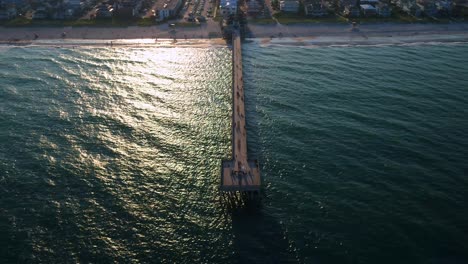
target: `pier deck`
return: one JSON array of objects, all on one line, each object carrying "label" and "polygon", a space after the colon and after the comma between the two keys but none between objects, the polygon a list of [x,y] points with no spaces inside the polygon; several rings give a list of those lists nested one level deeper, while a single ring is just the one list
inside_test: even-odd
[{"label": "pier deck", "polygon": [[221,183],[220,189],[224,191],[255,191],[260,189],[261,183],[260,172],[258,162],[253,160],[249,160],[247,154],[247,133],[245,123],[245,116],[244,93],[242,70],[241,40],[239,31],[234,31],[232,40],[233,58],[233,79],[232,83],[233,95],[232,138],[232,160],[222,162]]}]

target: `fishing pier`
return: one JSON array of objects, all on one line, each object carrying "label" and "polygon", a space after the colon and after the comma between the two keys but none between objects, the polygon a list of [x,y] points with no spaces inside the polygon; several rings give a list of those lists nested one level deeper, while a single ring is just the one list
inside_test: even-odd
[{"label": "fishing pier", "polygon": [[234,30],[232,34],[232,59],[233,63],[232,76],[232,96],[233,100],[232,109],[232,160],[226,160],[222,161],[221,174],[221,183],[220,190],[226,192],[256,193],[260,190],[261,184],[260,170],[257,160],[248,160],[247,151],[247,137],[244,95],[243,77],[242,70],[241,38],[239,30]]}]

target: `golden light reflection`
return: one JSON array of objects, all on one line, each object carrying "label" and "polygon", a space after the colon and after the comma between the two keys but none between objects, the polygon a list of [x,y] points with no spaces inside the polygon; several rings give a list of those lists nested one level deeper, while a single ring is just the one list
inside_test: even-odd
[{"label": "golden light reflection", "polygon": [[[166,67],[169,65],[179,64],[186,65],[190,65],[186,52],[184,52],[179,48],[165,48],[163,49],[160,48],[156,49],[135,49],[129,52],[129,60],[139,63],[133,63],[128,69],[134,72],[147,73],[155,74],[163,76],[170,76],[173,78],[177,78],[182,77],[182,73],[179,68],[176,72],[173,67]],[[146,64],[138,64],[141,63],[147,63]]]}]

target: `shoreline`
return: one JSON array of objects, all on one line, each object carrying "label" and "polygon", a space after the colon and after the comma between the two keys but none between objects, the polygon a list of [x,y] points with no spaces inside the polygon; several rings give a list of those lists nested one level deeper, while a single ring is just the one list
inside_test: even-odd
[{"label": "shoreline", "polygon": [[[345,36],[337,37],[299,37],[293,38],[289,37],[279,38],[249,38],[245,39],[245,43],[252,43],[263,47],[274,46],[320,47],[333,47],[372,46],[404,46],[415,45],[468,44],[468,33],[465,37],[458,36],[424,35],[416,37],[370,37],[366,39],[362,39],[350,38]],[[185,41],[179,41],[175,42],[170,39],[162,39],[155,42],[151,43],[152,39],[123,39],[111,40],[89,39],[85,40],[79,39],[57,40],[50,40],[11,42],[4,42],[0,41],[0,47],[42,47],[65,48],[104,47],[113,48],[124,47],[141,48],[162,47],[173,48],[177,47],[181,48],[186,47],[195,48],[226,47],[230,46],[222,39],[192,39]]]},{"label": "shoreline", "polygon": [[429,35],[405,36],[366,37],[346,36],[340,36],[326,37],[320,36],[316,37],[274,38],[265,38],[247,39],[246,42],[253,42],[263,46],[293,46],[312,47],[335,46],[388,46],[421,45],[432,45],[444,43],[464,44],[468,43],[468,34],[460,35],[436,35],[433,34]]},{"label": "shoreline", "polygon": [[[444,24],[371,24],[359,25],[357,30],[351,30],[351,25],[309,24],[283,25],[261,25],[249,24],[245,42],[252,42],[261,45],[327,46],[340,45],[401,45],[417,43],[443,43],[458,42],[463,43],[468,42],[468,23]],[[58,28],[0,28],[0,45],[24,46],[135,46],[139,47],[156,46],[180,47],[187,46],[193,47],[226,46],[226,41],[220,38],[221,32],[207,32],[207,28],[179,28],[175,30],[163,25],[152,27],[101,28],[72,27]],[[33,40],[34,34],[38,35],[39,39]],[[66,37],[62,38],[62,32],[66,32]]]},{"label": "shoreline", "polygon": [[30,46],[32,47],[36,46],[57,47],[69,47],[73,48],[78,47],[133,47],[137,48],[139,47],[143,48],[148,47],[199,47],[203,48],[205,47],[226,46],[226,43],[223,39],[217,38],[211,39],[191,39],[174,41],[173,39],[158,39],[156,42],[155,39],[81,39],[52,39],[30,40],[8,41],[0,41],[0,46],[19,46],[26,47]]}]

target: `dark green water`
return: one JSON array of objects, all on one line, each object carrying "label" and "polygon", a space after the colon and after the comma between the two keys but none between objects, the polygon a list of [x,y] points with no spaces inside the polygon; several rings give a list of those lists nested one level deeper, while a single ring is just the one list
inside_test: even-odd
[{"label": "dark green water", "polygon": [[454,44],[368,47],[323,47],[261,46],[252,43],[243,46],[250,156],[259,158],[266,187],[262,207],[256,211],[228,212],[220,202],[218,192],[220,161],[230,155],[230,51],[226,48],[101,48],[59,49],[42,47],[0,48],[0,263],[110,263],[455,263],[468,263],[468,137],[468,46]]}]

